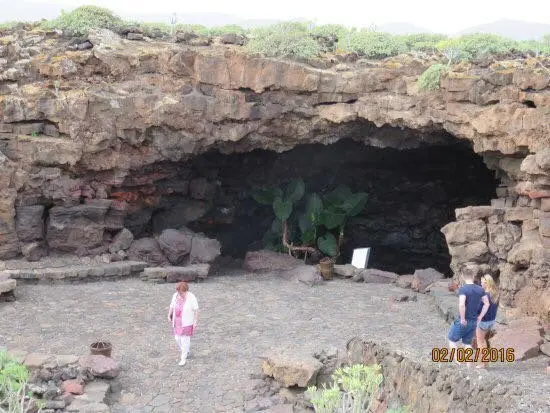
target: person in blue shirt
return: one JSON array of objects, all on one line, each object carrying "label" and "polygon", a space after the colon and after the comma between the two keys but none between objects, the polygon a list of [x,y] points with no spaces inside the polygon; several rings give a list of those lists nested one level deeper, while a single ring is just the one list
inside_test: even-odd
[{"label": "person in blue shirt", "polygon": [[[486,347],[486,338],[489,331],[491,330],[495,323],[499,301],[500,295],[498,288],[493,278],[488,273],[481,278],[481,286],[485,291],[489,300],[490,305],[487,311],[477,325],[476,334],[477,347],[482,348]],[[481,362],[476,368],[486,368],[486,362]],[[478,311],[481,315],[482,306],[480,306]]]},{"label": "person in blue shirt", "polygon": [[[456,350],[460,341],[463,343],[464,347],[472,347],[472,343],[478,322],[482,320],[488,310],[490,305],[489,300],[484,289],[480,286],[474,283],[474,277],[467,274],[464,278],[464,284],[458,289],[459,297],[459,315],[455,320],[452,325],[448,335],[449,345],[451,352],[455,354],[454,358],[456,361]],[[479,305],[483,305],[481,310],[478,314]],[[455,351],[452,350],[454,347]]]}]

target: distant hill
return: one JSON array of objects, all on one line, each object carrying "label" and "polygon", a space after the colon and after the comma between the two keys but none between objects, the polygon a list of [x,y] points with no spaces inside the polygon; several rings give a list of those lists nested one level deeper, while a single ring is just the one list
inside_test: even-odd
[{"label": "distant hill", "polygon": [[539,39],[546,34],[550,34],[550,24],[534,23],[517,20],[506,20],[504,19],[489,23],[470,27],[459,32],[458,34],[479,33],[490,33],[518,40],[524,40]]},{"label": "distant hill", "polygon": [[50,19],[57,17],[61,13],[62,6],[54,3],[38,3],[22,1],[21,0],[15,1],[0,0],[0,22],[13,21],[37,21],[43,18]]},{"label": "distant hill", "polygon": [[[13,20],[22,21],[36,21],[44,18],[49,19],[57,17],[63,9],[70,11],[71,7],[63,6],[51,0],[47,2],[31,2],[24,0],[0,0],[0,23]],[[490,23],[469,27],[455,34],[456,35],[479,32],[484,33],[492,33],[518,40],[533,39],[539,39],[546,34],[550,34],[550,24],[534,23],[517,20],[503,20]],[[177,13],[178,23],[198,24],[210,27],[228,25],[238,25],[245,28],[250,28],[274,24],[282,21],[274,19],[245,19],[229,14],[213,12],[203,12],[201,13]],[[429,29],[405,22],[391,22],[375,26],[378,31],[400,34],[431,33]],[[114,7],[113,8],[115,13],[128,20],[169,23],[172,13],[139,14],[127,13],[122,13]],[[292,21],[309,21],[304,18],[297,18]]]},{"label": "distant hill", "polygon": [[[232,15],[222,13],[210,12],[204,12],[200,13],[177,13],[178,23],[189,24],[197,24],[209,27],[229,25],[237,25],[245,28],[249,28],[274,24],[279,22],[279,20],[271,19],[245,19]],[[131,20],[154,22],[169,22],[171,14],[167,13],[168,14],[152,14],[142,15],[120,14],[124,18]]]},{"label": "distant hill", "polygon": [[[14,1],[0,0],[0,22],[10,21],[14,20],[19,21],[36,21],[44,18],[48,19],[52,19],[56,17],[60,14],[62,9],[69,11],[73,8],[53,3],[36,3],[23,0]],[[280,22],[280,20],[270,19],[245,19],[232,15],[214,12],[203,12],[201,13],[177,13],[178,23],[193,24],[199,24],[208,27],[228,25],[238,25],[245,28],[249,28],[274,24]],[[132,20],[152,22],[170,22],[171,13],[155,14],[143,14],[121,13],[114,8],[114,12],[125,19]],[[304,21],[307,19],[292,19],[298,21]]]},{"label": "distant hill", "polygon": [[410,23],[404,22],[391,22],[383,24],[379,25],[376,25],[377,31],[382,32],[387,32],[396,35],[401,35],[423,33],[431,33],[431,31],[427,29]]}]

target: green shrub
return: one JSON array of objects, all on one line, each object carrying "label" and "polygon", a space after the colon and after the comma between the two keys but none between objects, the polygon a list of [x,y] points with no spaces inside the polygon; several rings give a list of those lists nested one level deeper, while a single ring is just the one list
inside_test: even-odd
[{"label": "green shrub", "polygon": [[307,393],[310,397],[316,413],[336,413],[369,412],[372,403],[383,380],[383,376],[379,365],[366,366],[361,364],[357,364],[339,369],[332,375],[333,383],[332,387],[319,390],[314,386],[308,388]]},{"label": "green shrub", "polygon": [[136,24],[143,30],[144,35],[148,37],[155,38],[166,36],[171,33],[171,27],[168,23],[146,22]]},{"label": "green shrub", "polygon": [[209,34],[213,36],[220,36],[226,34],[232,34],[245,35],[247,34],[247,30],[237,25],[226,25],[222,26],[219,26],[209,29]]},{"label": "green shrub", "polygon": [[271,57],[282,56],[298,58],[310,58],[319,55],[320,51],[319,44],[311,37],[306,24],[287,22],[289,23],[282,23],[262,28],[258,28],[251,31],[250,40],[247,45],[247,50],[252,53],[260,53]]},{"label": "green shrub", "polygon": [[32,394],[27,394],[27,382],[29,378],[29,372],[27,368],[16,360],[7,354],[6,350],[0,350],[0,411],[12,413],[27,413],[31,411],[36,411],[32,406],[36,404],[39,408],[41,404],[36,402],[32,399]]},{"label": "green shrub", "polygon": [[542,40],[538,41],[536,40],[532,40],[522,41],[518,42],[518,46],[520,51],[526,53],[531,53],[535,55],[550,55],[550,35],[545,35]]},{"label": "green shrub", "polygon": [[422,34],[417,34],[396,36],[396,41],[402,44],[404,48],[408,51],[429,52],[433,53],[437,51],[437,47],[438,43],[448,38],[447,36],[440,34],[430,34],[420,33]]},{"label": "green shrub", "polygon": [[367,58],[379,59],[397,55],[406,51],[406,49],[402,43],[398,41],[396,37],[388,33],[375,32],[365,29],[358,31],[349,31],[346,38],[339,40],[339,48],[346,51],[358,53],[359,55],[369,57]]},{"label": "green shrub", "polygon": [[210,29],[202,25],[194,24],[177,24],[174,29],[175,32],[179,31],[184,32],[190,32],[194,33],[198,35],[205,36],[210,35]]},{"label": "green shrub", "polygon": [[333,37],[339,38],[345,36],[349,29],[343,25],[335,24],[325,24],[327,25],[314,26],[311,31],[311,34],[315,36],[328,37],[335,36]]},{"label": "green shrub", "polygon": [[489,34],[470,34],[451,39],[447,39],[439,42],[437,46],[440,51],[447,55],[454,54],[454,60],[462,59],[470,60],[491,54],[500,55],[506,54],[519,50],[518,42],[497,35]]},{"label": "green shrub", "polygon": [[86,35],[91,28],[102,28],[117,31],[124,26],[123,20],[119,17],[115,15],[108,9],[95,6],[81,6],[67,13],[62,11],[60,16],[53,20],[47,21],[43,23],[43,27],[49,29],[59,29],[68,35],[79,36]]},{"label": "green shrub", "polygon": [[22,27],[27,23],[23,22],[13,21],[8,21],[6,22],[0,23],[0,30],[11,30],[18,27]]},{"label": "green shrub", "polygon": [[426,71],[419,76],[418,81],[418,85],[420,90],[427,91],[431,91],[439,89],[440,85],[440,79],[441,73],[447,66],[440,64],[434,64],[429,67]]}]

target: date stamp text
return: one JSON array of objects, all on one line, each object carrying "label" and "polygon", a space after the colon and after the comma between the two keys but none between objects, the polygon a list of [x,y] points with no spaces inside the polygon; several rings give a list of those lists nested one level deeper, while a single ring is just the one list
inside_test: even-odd
[{"label": "date stamp text", "polygon": [[455,361],[461,363],[475,363],[480,362],[484,363],[491,362],[514,362],[515,360],[514,348],[479,348],[475,349],[471,348],[452,348],[436,347],[432,349],[432,362],[451,362]]}]

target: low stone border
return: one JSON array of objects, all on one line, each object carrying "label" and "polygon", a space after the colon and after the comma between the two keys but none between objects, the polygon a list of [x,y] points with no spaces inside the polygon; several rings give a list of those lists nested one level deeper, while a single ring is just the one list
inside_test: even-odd
[{"label": "low stone border", "polygon": [[191,281],[207,278],[210,271],[210,264],[192,264],[187,266],[149,267],[144,269],[143,273],[140,277],[142,280],[156,283],[169,282]]},{"label": "low stone border", "polygon": [[83,265],[69,265],[61,267],[39,268],[15,269],[7,269],[0,272],[0,278],[9,278],[30,281],[45,281],[49,282],[56,281],[72,281],[95,280],[116,279],[124,277],[139,276],[147,266],[148,264],[144,262],[132,261],[122,261],[110,263]]}]

